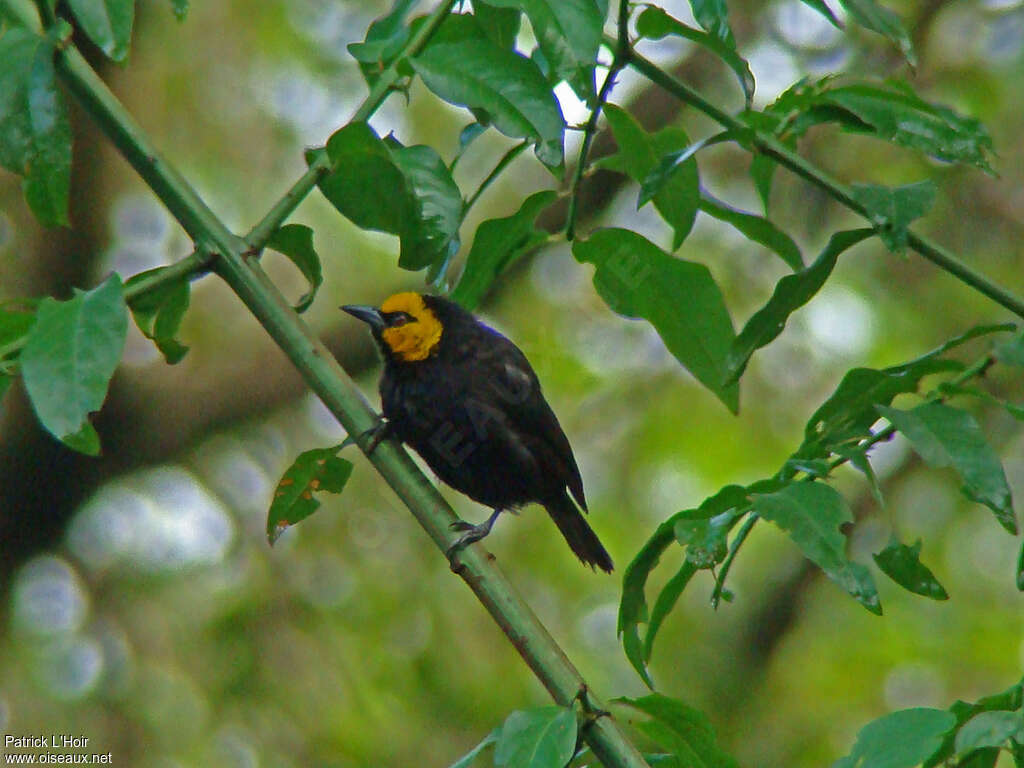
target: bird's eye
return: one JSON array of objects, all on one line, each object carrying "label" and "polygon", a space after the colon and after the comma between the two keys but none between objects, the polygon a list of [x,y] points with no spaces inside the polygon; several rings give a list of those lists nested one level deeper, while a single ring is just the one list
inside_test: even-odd
[{"label": "bird's eye", "polygon": [[397,315],[391,320],[390,325],[392,327],[400,327],[406,325],[410,321],[410,317],[407,314],[403,313]]}]

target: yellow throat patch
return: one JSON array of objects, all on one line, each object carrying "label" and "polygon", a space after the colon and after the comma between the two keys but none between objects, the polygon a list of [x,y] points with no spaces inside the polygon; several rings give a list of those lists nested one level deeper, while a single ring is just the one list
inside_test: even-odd
[{"label": "yellow throat patch", "polygon": [[405,312],[414,319],[402,325],[385,328],[380,336],[393,354],[398,358],[407,362],[425,360],[440,342],[443,329],[434,312],[427,307],[421,295],[413,292],[406,292],[393,295],[384,301],[380,307],[381,313]]}]

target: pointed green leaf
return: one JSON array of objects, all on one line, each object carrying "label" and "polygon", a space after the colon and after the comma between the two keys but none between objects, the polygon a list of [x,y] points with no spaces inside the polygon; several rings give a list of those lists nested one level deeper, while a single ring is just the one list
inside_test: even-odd
[{"label": "pointed green leaf", "polygon": [[308,450],[300,454],[285,472],[277,486],[268,515],[266,530],[269,543],[273,545],[282,533],[289,527],[310,516],[319,508],[321,502],[312,495],[319,492],[341,493],[353,470],[352,463],[336,455],[352,440],[348,439],[341,444],[328,448]]},{"label": "pointed green leaf", "polygon": [[497,742],[501,732],[501,728],[499,727],[493,730],[479,743],[472,749],[455,762],[450,765],[449,768],[471,768],[476,759],[483,750]]},{"label": "pointed green leaf", "polygon": [[886,548],[872,556],[878,567],[895,582],[909,591],[936,600],[948,600],[948,594],[929,569],[919,559],[922,544],[920,538],[914,545],[908,546],[896,540],[891,541]]},{"label": "pointed green leaf", "polygon": [[597,0],[487,0],[490,6],[508,8],[521,8],[529,19],[541,52],[552,69],[551,81],[564,80],[570,85],[579,98],[590,103],[595,97],[594,69],[603,34],[604,14]]},{"label": "pointed green leaf", "polygon": [[822,15],[837,28],[842,30],[844,28],[842,24],[824,0],[800,0]]},{"label": "pointed green leaf", "polygon": [[760,198],[762,202],[763,209],[766,215],[769,209],[769,204],[774,174],[778,164],[774,159],[762,153],[755,153],[752,157],[749,173]]},{"label": "pointed green leaf", "polygon": [[550,706],[516,711],[510,714],[503,723],[496,745],[494,759],[495,765],[504,768],[552,768],[566,765],[574,755],[577,738],[577,720],[574,711],[569,707]]},{"label": "pointed green leaf", "polygon": [[538,215],[558,198],[554,190],[543,190],[532,195],[525,200],[517,212],[507,217],[491,219],[483,222],[479,225],[462,274],[450,298],[472,311],[486,294],[497,277],[512,261],[531,248],[547,239],[548,233],[535,228],[534,223]]},{"label": "pointed green leaf", "polygon": [[875,585],[869,571],[861,564],[849,561],[845,555],[846,539],[839,529],[841,525],[852,522],[853,517],[843,497],[830,486],[817,482],[796,482],[774,493],[753,496],[753,510],[762,517],[785,530],[810,560],[816,564],[834,581],[871,612],[881,615],[881,607]]},{"label": "pointed green leaf", "polygon": [[866,209],[869,218],[882,240],[893,253],[902,255],[906,250],[909,224],[926,213],[933,204],[936,192],[935,184],[931,180],[893,188],[867,184],[854,184],[852,190],[853,198]]},{"label": "pointed green leaf", "polygon": [[110,380],[121,358],[127,330],[127,313],[120,278],[115,274],[89,292],[76,291],[72,299],[62,302],[48,297],[40,303],[34,325],[20,356],[21,371],[26,390],[41,424],[56,437],[75,448],[95,455],[99,449],[98,439],[88,421],[89,414],[100,409],[105,399]]},{"label": "pointed green leaf", "polygon": [[748,108],[753,97],[755,86],[755,81],[748,64],[736,51],[735,46],[727,43],[721,37],[694,29],[680,22],[668,14],[663,9],[649,5],[636,20],[636,31],[639,36],[656,40],[671,34],[691,41],[706,48],[724,62],[733,72],[737,78],[744,93],[745,101]]},{"label": "pointed green leaf", "polygon": [[487,36],[491,38],[499,47],[509,49],[514,48],[521,24],[521,12],[520,8],[504,7],[494,7],[489,3],[478,0],[473,3],[474,17]]},{"label": "pointed green leaf", "polygon": [[300,298],[294,309],[301,314],[311,306],[317,291],[323,281],[321,263],[313,244],[313,230],[307,226],[295,224],[288,224],[279,228],[267,243],[268,247],[288,257],[308,281],[310,290]]},{"label": "pointed green leaf", "polygon": [[533,140],[538,160],[552,168],[560,167],[563,161],[563,137],[565,125],[561,110],[546,80],[533,61],[513,51],[499,47],[486,34],[471,15],[455,14],[447,19],[439,32],[422,53],[410,62],[430,90],[447,102],[474,110],[478,119],[484,114],[496,129],[507,136]]},{"label": "pointed green leaf", "polygon": [[66,0],[81,28],[94,44],[98,47],[110,58],[116,61],[126,60],[131,39],[135,0]]},{"label": "pointed green leaf", "polygon": [[732,324],[720,291],[706,266],[672,257],[635,232],[621,229],[598,230],[586,241],[575,241],[572,252],[578,261],[594,264],[597,268],[593,281],[599,294],[614,312],[627,317],[645,319],[652,324],[671,353],[733,412],[738,411],[738,389],[736,385],[723,386],[726,357],[734,336]]},{"label": "pointed green leaf", "polygon": [[841,253],[873,234],[871,229],[860,229],[837,233],[831,237],[827,246],[811,265],[791,275],[784,276],[777,284],[769,301],[749,319],[731,346],[727,360],[725,382],[731,382],[739,379],[754,351],[768,344],[782,332],[790,314],[809,302],[824,284],[830,275]]},{"label": "pointed green leaf", "polygon": [[[144,335],[153,341],[164,356],[167,363],[173,365],[182,360],[189,348],[175,339],[190,302],[190,287],[188,279],[184,277],[138,295],[129,304],[137,326]],[[126,284],[127,289],[164,271],[166,266],[134,275]]]},{"label": "pointed green leaf", "polygon": [[859,768],[914,768],[940,748],[945,733],[955,725],[956,719],[952,713],[943,710],[924,708],[913,708],[894,712],[870,722],[860,730],[853,748],[848,756],[832,767],[841,765]]},{"label": "pointed green leaf", "polygon": [[[637,205],[638,209],[656,197],[673,178],[676,172],[687,164],[692,163],[692,159],[703,148],[735,139],[732,131],[723,131],[693,143],[681,150],[672,151],[662,156],[650,172],[641,181],[641,187]],[[695,193],[689,193],[687,198],[691,205],[697,202],[699,190]]]},{"label": "pointed green leaf", "polygon": [[734,36],[728,22],[728,10],[725,0],[689,0],[695,18],[706,31],[730,47],[736,48]]},{"label": "pointed green leaf", "polygon": [[678,700],[656,693],[640,698],[623,697],[615,700],[650,715],[651,720],[634,724],[638,728],[664,748],[672,752],[677,757],[677,765],[713,768],[736,768],[737,762],[719,746],[715,732],[707,716],[702,712]]},{"label": "pointed green leaf", "polygon": [[733,208],[705,194],[699,199],[699,207],[701,211],[731,225],[751,240],[764,246],[776,254],[794,271],[802,269],[804,265],[799,248],[789,235],[782,231],[768,219]]},{"label": "pointed green leaf", "polygon": [[[1000,693],[982,698],[973,704],[959,700],[953,704],[949,711],[955,716],[957,726],[961,726],[979,713],[1003,710],[1016,710],[1021,708],[1024,697],[1024,680]],[[951,758],[954,754],[957,730],[949,728],[942,741],[942,746],[928,757],[923,764],[924,768],[934,768]]]},{"label": "pointed green leaf", "polygon": [[929,465],[936,467],[953,467],[959,474],[963,483],[961,490],[966,497],[990,507],[1001,525],[1011,534],[1017,534],[1017,525],[1010,490],[1000,460],[986,440],[984,434],[972,415],[960,409],[940,403],[928,403],[909,410],[901,410],[878,405],[877,410],[908,438],[916,451]]},{"label": "pointed green leaf", "polygon": [[643,657],[645,665],[650,660],[653,650],[653,644],[664,621],[674,608],[679,598],[699,568],[688,557],[678,571],[664,586],[658,596],[653,607],[644,640],[643,647]]},{"label": "pointed green leaf", "polygon": [[891,11],[879,5],[873,0],[839,0],[842,5],[856,23],[882,35],[896,45],[902,55],[912,67],[916,65],[916,60],[911,39],[906,29],[897,15]]},{"label": "pointed green leaf", "polygon": [[[594,166],[624,173],[641,183],[658,167],[661,159],[671,153],[685,150],[692,145],[687,135],[680,129],[672,127],[654,134],[647,133],[625,109],[608,103],[602,111],[614,134],[619,150],[618,154],[610,158],[604,158]],[[672,161],[659,177],[658,189],[652,196],[655,207],[661,216],[674,229],[673,250],[679,247],[692,229],[700,193],[696,161],[690,156],[679,162]]]},{"label": "pointed green leaf", "polygon": [[410,29],[405,23],[405,18],[411,8],[416,4],[416,0],[395,0],[391,10],[385,15],[375,20],[369,27],[364,41],[349,44],[347,50],[359,63],[360,69],[368,84],[372,86],[383,72],[400,52],[410,36]]},{"label": "pointed green leaf", "polygon": [[21,27],[11,25],[0,33],[0,61],[4,62],[5,71],[0,80],[0,165],[12,172],[24,175],[33,151],[32,131],[28,101],[28,85],[38,49],[45,46],[44,39]]}]

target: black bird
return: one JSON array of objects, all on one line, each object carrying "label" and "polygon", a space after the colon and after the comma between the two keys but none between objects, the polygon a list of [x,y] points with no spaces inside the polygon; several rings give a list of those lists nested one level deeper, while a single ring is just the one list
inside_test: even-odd
[{"label": "black bird", "polygon": [[460,521],[452,526],[465,532],[448,551],[449,558],[461,548],[486,536],[500,513],[534,501],[544,506],[575,554],[586,564],[611,573],[614,563],[581,513],[587,509],[580,473],[568,440],[543,395],[537,376],[520,348],[455,303],[436,296],[407,292],[391,296],[379,307],[344,305],[343,310],[368,324],[384,356],[384,370],[380,383],[384,422],[383,435],[395,437],[414,448],[445,483],[495,511],[484,523],[474,526]]}]

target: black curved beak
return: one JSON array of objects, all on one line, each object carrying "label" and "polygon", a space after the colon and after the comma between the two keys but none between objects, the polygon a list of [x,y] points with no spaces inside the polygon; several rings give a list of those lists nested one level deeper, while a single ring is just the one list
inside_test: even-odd
[{"label": "black curved beak", "polygon": [[385,321],[379,310],[375,307],[363,305],[343,305],[340,309],[366,323],[375,331],[382,330],[385,326]]}]

